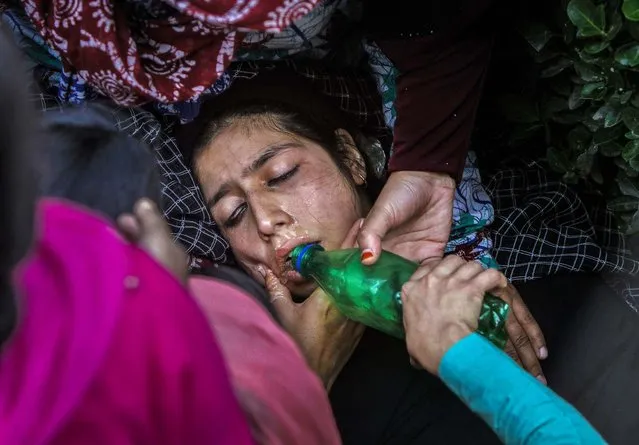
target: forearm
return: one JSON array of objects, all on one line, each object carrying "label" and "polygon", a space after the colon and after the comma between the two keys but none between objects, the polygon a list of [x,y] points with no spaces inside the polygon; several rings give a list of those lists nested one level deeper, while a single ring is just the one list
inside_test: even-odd
[{"label": "forearm", "polygon": [[384,36],[376,39],[378,46],[394,64],[399,73],[396,84],[394,141],[393,154],[390,160],[390,171],[417,170],[449,174],[455,178],[459,178],[464,165],[491,53],[493,30],[484,20],[492,0],[479,0],[464,7],[463,12],[451,17],[440,18],[440,29],[433,31],[432,35],[421,33],[416,37],[411,34],[393,37]]},{"label": "forearm", "polygon": [[443,357],[439,369],[439,374],[444,383],[476,413],[485,420],[506,444],[596,444],[605,442],[589,423],[570,405],[519,367],[503,353],[477,334],[472,334],[455,344]]}]

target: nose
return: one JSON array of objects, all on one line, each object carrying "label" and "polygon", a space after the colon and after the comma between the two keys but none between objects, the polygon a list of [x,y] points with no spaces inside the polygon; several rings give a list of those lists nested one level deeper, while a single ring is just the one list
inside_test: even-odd
[{"label": "nose", "polygon": [[286,212],[281,204],[275,201],[265,202],[261,200],[254,200],[258,202],[252,202],[251,205],[256,221],[258,231],[263,240],[267,241],[280,230],[292,223],[292,217]]}]

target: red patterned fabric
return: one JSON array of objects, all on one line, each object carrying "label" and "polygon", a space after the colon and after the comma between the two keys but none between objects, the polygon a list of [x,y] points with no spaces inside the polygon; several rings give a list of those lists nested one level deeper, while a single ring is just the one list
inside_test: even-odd
[{"label": "red patterned fabric", "polygon": [[169,12],[157,18],[151,14],[147,17],[132,17],[126,1],[110,0],[22,0],[26,13],[49,45],[63,56],[63,60],[81,77],[102,93],[122,105],[129,106],[154,100],[162,102],[176,102],[196,97],[222,74],[231,61],[244,32],[252,31],[279,32],[292,22],[310,12],[320,0],[157,0],[156,3]]}]

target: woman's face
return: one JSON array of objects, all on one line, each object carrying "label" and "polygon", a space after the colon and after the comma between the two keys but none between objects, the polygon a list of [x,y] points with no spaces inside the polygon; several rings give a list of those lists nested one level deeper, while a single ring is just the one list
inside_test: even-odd
[{"label": "woman's face", "polygon": [[[247,271],[259,281],[264,282],[257,269],[260,264],[271,269],[296,296],[308,296],[316,286],[292,271],[287,261],[290,251],[299,244],[318,241],[326,250],[339,248],[350,229],[361,215],[357,193],[330,156],[322,147],[312,141],[260,125],[245,126],[239,121],[219,132],[196,159],[196,174],[202,186],[204,195],[214,219],[229,242],[236,258]],[[352,181],[360,186],[365,177],[365,171],[353,171]],[[349,145],[346,150],[357,150]]]}]

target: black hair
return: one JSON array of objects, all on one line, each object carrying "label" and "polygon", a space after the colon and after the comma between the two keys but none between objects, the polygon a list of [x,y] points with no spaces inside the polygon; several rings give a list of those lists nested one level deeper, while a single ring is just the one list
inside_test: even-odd
[{"label": "black hair", "polygon": [[207,119],[205,125],[201,125],[197,134],[191,136],[193,141],[190,153],[185,153],[192,170],[196,172],[195,165],[198,156],[208,144],[212,140],[223,130],[238,121],[242,121],[250,132],[251,126],[263,125],[285,133],[305,138],[318,144],[327,151],[346,178],[352,183],[349,165],[358,161],[345,156],[344,144],[351,143],[342,139],[336,130],[342,129],[351,135],[364,163],[366,174],[366,192],[369,197],[374,198],[381,190],[383,184],[375,173],[373,166],[362,147],[371,141],[337,109],[327,113],[325,108],[297,107],[289,103],[279,102],[275,99],[263,100],[244,101],[220,108],[213,112],[203,114],[199,119]]},{"label": "black hair", "polygon": [[61,111],[52,111],[45,113],[43,124],[46,143],[42,152],[47,161],[42,173],[42,194],[49,197],[63,198],[83,205],[113,220],[123,213],[132,212],[135,203],[140,199],[146,197],[161,205],[161,183],[154,155],[145,143],[118,131],[108,109],[100,105],[65,109]]},{"label": "black hair", "polygon": [[0,96],[3,102],[0,112],[0,347],[8,338],[16,324],[17,312],[12,279],[12,271],[20,260],[25,256],[32,242],[36,191],[35,176],[33,172],[32,151],[36,142],[34,130],[37,126],[37,120],[28,100],[28,85],[24,82],[26,69],[22,62],[19,52],[4,29],[0,26]]}]

